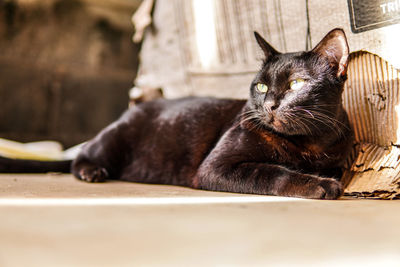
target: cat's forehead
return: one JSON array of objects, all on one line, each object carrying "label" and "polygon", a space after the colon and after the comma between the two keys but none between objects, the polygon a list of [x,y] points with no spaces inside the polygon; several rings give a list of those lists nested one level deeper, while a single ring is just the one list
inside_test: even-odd
[{"label": "cat's forehead", "polygon": [[289,76],[293,74],[302,74],[306,75],[309,71],[308,69],[307,58],[304,52],[297,52],[295,53],[288,53],[276,55],[269,60],[265,62],[264,67],[262,71],[261,76],[270,77],[270,78],[278,76]]},{"label": "cat's forehead", "polygon": [[299,52],[297,53],[289,53],[281,54],[274,56],[271,60],[266,62],[266,66],[268,67],[269,66],[275,69],[282,70],[294,68],[303,68],[305,64],[305,59],[303,55],[304,54]]}]

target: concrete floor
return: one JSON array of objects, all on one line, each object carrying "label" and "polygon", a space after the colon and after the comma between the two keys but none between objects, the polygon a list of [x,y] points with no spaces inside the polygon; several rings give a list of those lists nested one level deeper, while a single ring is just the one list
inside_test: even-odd
[{"label": "concrete floor", "polygon": [[361,200],[345,199],[334,201],[303,200],[290,198],[233,194],[202,191],[178,187],[117,182],[98,184],[88,184],[75,180],[69,175],[0,175],[0,266],[291,266],[400,266],[400,201]]}]

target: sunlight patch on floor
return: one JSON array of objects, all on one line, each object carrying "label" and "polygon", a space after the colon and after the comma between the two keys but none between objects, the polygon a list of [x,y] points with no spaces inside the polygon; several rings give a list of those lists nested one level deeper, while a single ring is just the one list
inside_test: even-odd
[{"label": "sunlight patch on floor", "polygon": [[0,199],[0,206],[60,206],[70,206],[81,205],[85,206],[98,205],[106,206],[113,205],[170,205],[193,204],[219,204],[242,203],[257,203],[280,202],[284,202],[305,201],[305,199],[291,198],[287,197],[265,196],[248,196],[244,197],[163,197],[159,198],[155,197],[123,198],[25,198],[4,198]]}]

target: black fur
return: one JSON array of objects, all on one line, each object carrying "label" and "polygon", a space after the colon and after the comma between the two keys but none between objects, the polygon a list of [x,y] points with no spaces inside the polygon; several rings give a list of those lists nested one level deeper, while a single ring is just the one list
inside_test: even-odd
[{"label": "black fur", "polygon": [[[256,32],[256,39],[265,54],[265,61],[250,87],[250,96],[248,100],[238,100],[207,98],[186,98],[174,100],[158,100],[140,104],[130,109],[117,121],[106,128],[84,146],[82,151],[72,164],[72,173],[80,179],[90,182],[97,182],[114,179],[136,182],[182,185],[201,189],[245,193],[265,194],[324,199],[337,199],[342,193],[342,186],[337,180],[352,143],[352,135],[346,114],[341,103],[341,96],[346,76],[348,49],[344,31],[334,28],[312,51],[282,54],[274,49]],[[301,90],[290,90],[289,82],[296,79],[306,80]],[[267,85],[269,90],[264,94],[256,89],[258,82]]]}]

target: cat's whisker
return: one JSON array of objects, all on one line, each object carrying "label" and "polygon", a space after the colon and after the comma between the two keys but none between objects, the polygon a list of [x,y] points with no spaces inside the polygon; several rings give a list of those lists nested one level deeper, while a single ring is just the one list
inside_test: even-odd
[{"label": "cat's whisker", "polygon": [[[317,105],[303,106],[299,106],[298,109],[306,109],[307,107],[307,110],[314,113],[314,114],[317,113],[327,119],[333,120],[337,123],[344,127],[348,130],[350,130],[348,126],[346,124],[339,120],[333,117],[334,115],[335,117],[336,113],[328,110],[322,110],[326,113],[321,112],[321,109],[318,107],[325,106],[335,106],[336,108],[336,105],[331,105],[327,104],[325,105]],[[333,115],[332,116],[328,116],[331,115]],[[327,113],[329,114],[324,114]]]},{"label": "cat's whisker", "polygon": [[295,115],[289,112],[286,112],[285,115],[285,117],[290,123],[295,125],[298,130],[303,129],[305,129],[307,134],[312,134],[312,132],[310,128],[296,116],[296,117],[293,116]]},{"label": "cat's whisker", "polygon": [[259,120],[259,115],[257,111],[255,110],[249,110],[247,111],[242,113],[241,115],[241,119],[234,125],[233,124],[233,128],[236,128],[240,126],[244,123],[251,121],[256,122]]},{"label": "cat's whisker", "polygon": [[239,121],[239,124],[244,123],[255,119],[259,119],[258,118],[257,114],[250,114],[250,115],[244,118]]},{"label": "cat's whisker", "polygon": [[[338,135],[341,135],[341,132],[339,127],[334,127],[337,125],[335,124],[331,121],[322,119],[317,117],[314,117],[314,120],[319,122],[326,126]],[[315,126],[317,128],[318,128],[316,124]],[[321,131],[322,133],[322,130]]]},{"label": "cat's whisker", "polygon": [[327,118],[335,120],[336,122],[341,124],[347,128],[347,125],[340,121],[335,118],[337,114],[335,111],[331,111],[326,109],[321,109],[321,107],[327,107],[331,106],[336,107],[335,105],[330,105],[326,104],[328,105],[317,105],[303,106],[295,107],[300,110],[300,109],[304,110],[308,112],[312,112],[313,114],[317,113],[321,115],[321,116],[325,116]]},{"label": "cat's whisker", "polygon": [[301,120],[302,118],[301,116],[301,119],[300,120],[296,120],[297,123],[302,125],[299,126],[299,128],[300,130],[302,126],[304,129],[306,129],[306,133],[307,131],[309,135],[312,135],[312,131],[308,125],[304,122]]},{"label": "cat's whisker", "polygon": [[257,116],[257,120],[254,120],[253,123],[252,128],[251,126],[250,131],[257,130],[261,129],[263,127],[263,123],[260,121],[258,117]]},{"label": "cat's whisker", "polygon": [[[341,136],[344,134],[342,129],[339,124],[343,124],[343,123],[321,112],[314,110],[310,110],[300,107],[296,107],[296,110],[301,111],[302,111],[311,117],[307,120],[312,124],[315,129],[322,133],[322,131],[314,122],[318,122],[324,125],[330,129],[338,135],[336,136]],[[299,118],[300,120],[304,117],[300,115]]]},{"label": "cat's whisker", "polygon": [[329,121],[336,126],[340,130],[342,130],[342,127],[348,130],[349,130],[349,127],[347,125],[340,121],[335,118],[321,112],[317,111],[312,111],[314,115],[319,117],[321,119],[325,121],[325,120]]},{"label": "cat's whisker", "polygon": [[315,118],[313,114],[309,111],[305,109],[303,110],[308,113],[312,118]]},{"label": "cat's whisker", "polygon": [[304,108],[312,108],[327,107],[337,107],[337,104],[313,104],[311,105],[307,105],[299,106],[297,107]]},{"label": "cat's whisker", "polygon": [[319,122],[327,126],[328,127],[339,136],[341,136],[343,133],[340,126],[338,126],[336,122],[332,120],[333,119],[329,117],[325,117],[320,114],[318,115],[316,115],[314,119]]},{"label": "cat's whisker", "polygon": [[261,113],[257,111],[255,114],[256,117],[253,126],[251,129],[252,130],[259,130],[263,128],[264,127],[264,123],[261,121],[262,115],[263,114],[259,114]]},{"label": "cat's whisker", "polygon": [[[307,130],[305,131],[309,133],[308,134],[312,135],[313,132],[309,125],[306,123],[310,121],[309,119],[304,117],[305,116],[297,116],[300,114],[293,114],[296,115],[296,120],[300,125],[300,129],[303,128]],[[309,114],[307,115],[311,115],[313,114]]]},{"label": "cat's whisker", "polygon": [[338,124],[340,124],[340,125],[348,130],[350,130],[348,126],[344,123],[339,120],[335,119],[337,118],[333,118],[329,116],[328,116],[325,114],[322,113],[319,115],[324,116],[328,119],[328,118]]},{"label": "cat's whisker", "polygon": [[[323,118],[315,114],[314,115],[313,120],[317,122],[319,122],[326,126],[338,134],[340,134],[339,130],[340,128],[334,126],[338,126],[335,123],[328,118]],[[313,123],[314,127],[314,128],[319,129],[318,125],[315,125],[312,120],[309,120]],[[322,133],[322,130],[321,131]]]}]

